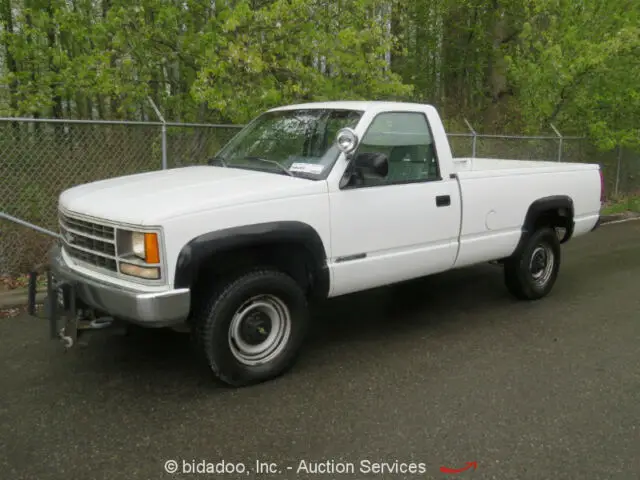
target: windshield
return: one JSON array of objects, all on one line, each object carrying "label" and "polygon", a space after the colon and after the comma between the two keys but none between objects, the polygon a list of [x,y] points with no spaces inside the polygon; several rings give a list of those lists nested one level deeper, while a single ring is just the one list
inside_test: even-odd
[{"label": "windshield", "polygon": [[354,128],[362,116],[362,111],[331,109],[308,109],[306,110],[288,110],[268,112],[261,115],[248,125],[221,150],[215,158],[221,166],[258,170],[313,179],[325,178],[338,157],[340,152],[335,143],[335,138],[339,130],[346,127]]}]

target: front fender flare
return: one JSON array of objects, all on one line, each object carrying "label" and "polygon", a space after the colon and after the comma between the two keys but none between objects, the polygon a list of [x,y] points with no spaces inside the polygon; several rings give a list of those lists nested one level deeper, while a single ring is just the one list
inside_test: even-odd
[{"label": "front fender flare", "polygon": [[177,259],[174,280],[174,288],[190,288],[195,282],[197,273],[202,263],[213,255],[236,249],[272,243],[287,242],[302,244],[309,252],[313,260],[313,265],[317,275],[317,293],[325,297],[329,294],[329,272],[327,266],[327,255],[321,237],[313,227],[305,223],[297,221],[279,221],[241,226],[218,230],[203,234],[192,239],[181,249]]}]

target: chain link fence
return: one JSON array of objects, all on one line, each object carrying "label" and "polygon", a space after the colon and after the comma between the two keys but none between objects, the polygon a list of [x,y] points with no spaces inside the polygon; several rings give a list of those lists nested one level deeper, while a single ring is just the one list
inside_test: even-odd
[{"label": "chain link fence", "polygon": [[521,136],[477,135],[465,134],[450,134],[449,139],[454,157],[478,157],[500,159],[535,160],[541,160],[584,163],[596,163],[600,165],[604,175],[606,196],[608,200],[640,194],[640,152],[619,148],[609,151],[599,151],[588,139],[576,137]]},{"label": "chain link fence", "polygon": [[[44,262],[53,237],[32,226],[36,226],[53,233],[57,232],[57,198],[62,191],[75,185],[113,177],[162,169],[164,164],[169,168],[203,164],[237,133],[241,125],[212,125],[151,122],[63,121],[22,119],[0,119],[0,212],[27,223],[21,224],[0,217],[0,275],[18,275],[28,272],[34,265]],[[634,194],[640,192],[640,154],[622,150],[599,152],[587,140],[574,137],[536,137],[479,135],[463,133],[449,135],[454,156],[516,159],[598,163],[602,166],[606,181],[607,192],[611,196]]]},{"label": "chain link fence", "polygon": [[[216,126],[192,124],[181,124],[145,122],[36,121],[29,119],[1,119],[0,124],[0,212],[53,232],[57,232],[57,198],[63,190],[84,183],[125,175],[162,169],[163,147],[163,134],[165,139],[167,164],[169,168],[202,163],[215,154],[238,130],[240,126]],[[30,227],[0,218],[0,275],[14,275],[28,272],[33,266],[46,260],[46,254],[54,238]]]}]

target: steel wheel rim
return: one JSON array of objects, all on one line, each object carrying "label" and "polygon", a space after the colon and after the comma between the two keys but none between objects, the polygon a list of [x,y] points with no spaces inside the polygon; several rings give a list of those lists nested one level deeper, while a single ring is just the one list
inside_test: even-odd
[{"label": "steel wheel rim", "polygon": [[[245,365],[254,366],[268,362],[279,355],[285,348],[291,333],[291,316],[288,308],[283,301],[272,295],[260,295],[251,298],[242,304],[236,311],[231,321],[228,332],[228,339],[230,350],[236,360]],[[268,318],[268,333],[265,334],[263,330],[266,330],[265,322]],[[260,336],[265,337],[257,343],[248,340],[257,340]],[[255,339],[250,332],[255,329]]]},{"label": "steel wheel rim", "polygon": [[529,265],[529,270],[534,282],[538,286],[544,286],[551,278],[555,263],[555,256],[553,251],[549,245],[543,244],[545,245],[538,245],[533,251]]}]

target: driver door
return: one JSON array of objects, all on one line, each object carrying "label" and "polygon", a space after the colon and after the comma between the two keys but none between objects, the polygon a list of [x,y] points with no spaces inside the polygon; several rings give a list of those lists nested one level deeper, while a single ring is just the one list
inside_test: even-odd
[{"label": "driver door", "polygon": [[347,187],[332,186],[330,193],[332,257],[329,264],[332,274],[331,297],[411,279],[446,270],[453,266],[457,252],[461,210],[458,183],[453,179],[442,179],[438,167],[438,160],[425,113],[413,112],[380,112],[373,120],[354,154],[354,158],[361,152],[381,152],[389,157],[389,172],[385,178],[360,177],[360,181]]}]

